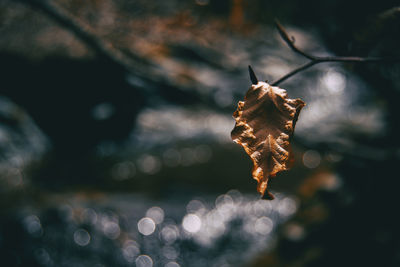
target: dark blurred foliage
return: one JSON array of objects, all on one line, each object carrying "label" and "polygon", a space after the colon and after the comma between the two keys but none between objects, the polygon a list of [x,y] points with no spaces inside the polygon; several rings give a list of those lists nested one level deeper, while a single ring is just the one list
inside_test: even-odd
[{"label": "dark blurred foliage", "polygon": [[[241,0],[151,1],[103,0],[77,1],[7,0],[0,2],[0,264],[8,266],[319,266],[400,266],[400,222],[397,213],[398,164],[400,156],[398,100],[400,96],[400,66],[398,62],[371,64],[321,64],[292,78],[281,85],[293,97],[302,97],[308,104],[300,115],[294,140],[296,160],[295,168],[271,181],[278,199],[270,202],[259,200],[250,176],[251,164],[243,151],[228,140],[234,122],[230,117],[248,86],[247,65],[252,64],[259,78],[273,80],[305,62],[285,46],[272,26],[276,17],[296,38],[297,44],[310,53],[336,55],[400,57],[400,8],[397,1],[284,1]],[[67,12],[67,23],[60,23],[53,10]],[[77,32],[73,24],[83,28],[84,34]]]},{"label": "dark blurred foliage", "polygon": [[[7,86],[2,87],[4,92],[9,98],[25,108],[36,120],[40,128],[53,139],[54,148],[68,154],[75,154],[77,150],[86,151],[103,140],[120,140],[127,137],[135,119],[132,115],[139,112],[145,105],[145,99],[140,93],[125,82],[123,70],[98,60],[74,61],[63,59],[54,59],[44,60],[39,63],[34,63],[15,55],[2,55],[1,73],[4,75],[2,80]],[[97,105],[108,101],[112,105],[118,107],[109,118],[96,121],[91,114],[92,109]]]}]

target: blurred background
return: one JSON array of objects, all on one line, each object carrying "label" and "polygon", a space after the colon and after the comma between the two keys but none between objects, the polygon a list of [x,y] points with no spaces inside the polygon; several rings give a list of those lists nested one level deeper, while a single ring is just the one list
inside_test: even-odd
[{"label": "blurred background", "polygon": [[251,64],[260,80],[274,81],[307,60],[292,52],[280,38],[274,26],[274,19],[278,19],[296,39],[296,44],[309,53],[322,56],[380,56],[393,59],[400,57],[400,8],[397,1],[354,1],[334,0],[305,2],[285,0],[172,0],[166,1],[130,0],[1,0],[0,9],[0,266],[136,266],[143,267],[216,266],[400,266],[399,174],[400,144],[397,131],[399,123],[400,61],[363,64],[323,63],[298,74],[280,85],[293,98],[301,97],[307,104],[300,115],[294,140],[295,166],[272,181],[270,188],[276,197],[273,201],[260,200],[251,172],[252,164],[243,149],[231,142],[230,133],[234,125],[232,113],[250,85],[246,66]]}]

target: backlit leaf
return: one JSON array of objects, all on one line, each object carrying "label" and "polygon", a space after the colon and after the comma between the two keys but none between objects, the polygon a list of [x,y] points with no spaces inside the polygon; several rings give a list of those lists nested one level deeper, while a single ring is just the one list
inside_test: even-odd
[{"label": "backlit leaf", "polygon": [[237,110],[232,114],[236,121],[235,126],[231,134],[232,140],[242,146],[253,162],[254,166],[252,172],[253,178],[258,181],[257,191],[266,199],[273,199],[273,195],[267,191],[268,179],[275,177],[277,173],[289,169],[294,161],[290,143],[298,116],[305,103],[300,99],[289,99],[285,90],[278,87],[274,87],[264,82],[260,82],[252,85],[246,94],[244,101],[239,101]]}]

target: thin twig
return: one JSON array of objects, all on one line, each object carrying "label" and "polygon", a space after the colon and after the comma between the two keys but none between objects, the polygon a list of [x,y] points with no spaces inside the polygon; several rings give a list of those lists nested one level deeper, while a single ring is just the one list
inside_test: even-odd
[{"label": "thin twig", "polygon": [[309,54],[305,52],[299,48],[295,45],[295,37],[290,37],[284,27],[277,21],[275,21],[275,24],[281,37],[294,52],[297,53],[310,60],[309,62],[297,68],[275,81],[270,84],[276,86],[294,75],[311,67],[317,64],[324,62],[351,62],[356,63],[379,62],[395,62],[400,61],[400,58],[392,58],[370,57],[358,57],[350,56],[352,57],[334,56],[322,57]]},{"label": "thin twig", "polygon": [[271,83],[272,86],[276,86],[287,79],[301,71],[305,70],[318,63],[319,62],[313,61],[309,61],[309,62],[299,67],[292,71],[275,81]]}]

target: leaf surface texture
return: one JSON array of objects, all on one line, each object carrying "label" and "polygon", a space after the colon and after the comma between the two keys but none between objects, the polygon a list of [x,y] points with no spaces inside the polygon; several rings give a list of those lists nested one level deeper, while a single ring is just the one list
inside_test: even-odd
[{"label": "leaf surface texture", "polygon": [[253,162],[252,176],[258,183],[257,190],[265,199],[273,199],[273,196],[267,189],[269,179],[275,177],[277,173],[289,169],[292,165],[294,159],[290,143],[299,114],[305,103],[300,99],[289,99],[285,90],[278,87],[274,87],[264,82],[259,82],[251,86],[245,96],[244,101],[239,101],[237,110],[232,114],[236,121],[235,126],[231,133],[232,140],[242,146]]}]

